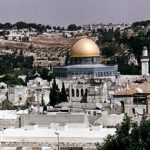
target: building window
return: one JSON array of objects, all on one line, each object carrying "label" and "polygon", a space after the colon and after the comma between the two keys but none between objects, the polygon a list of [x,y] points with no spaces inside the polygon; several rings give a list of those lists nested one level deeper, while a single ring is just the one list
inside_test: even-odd
[{"label": "building window", "polygon": [[72,96],[73,98],[75,94],[74,93],[74,89],[72,89]]},{"label": "building window", "polygon": [[106,72],[106,76],[108,76],[108,72]]},{"label": "building window", "polygon": [[109,72],[109,76],[111,76],[111,72]]},{"label": "building window", "polygon": [[95,71],[95,76],[98,77],[98,73],[96,72]]},{"label": "building window", "polygon": [[98,72],[98,77],[101,77],[101,72]]},{"label": "building window", "polygon": [[104,78],[106,76],[106,72],[104,72]]},{"label": "building window", "polygon": [[76,89],[76,97],[79,97],[79,89]]},{"label": "building window", "polygon": [[85,95],[84,94],[84,92],[82,88],[81,90],[81,96]]},{"label": "building window", "polygon": [[96,111],[93,111],[93,115],[96,116]]},{"label": "building window", "polygon": [[22,97],[19,97],[19,101],[23,100],[22,99]]}]

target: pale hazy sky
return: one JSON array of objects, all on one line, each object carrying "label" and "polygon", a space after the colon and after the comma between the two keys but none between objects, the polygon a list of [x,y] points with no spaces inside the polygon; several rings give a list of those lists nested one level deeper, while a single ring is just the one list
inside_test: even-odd
[{"label": "pale hazy sky", "polygon": [[0,0],[0,22],[4,23],[5,22],[9,22],[14,23],[18,21],[32,22],[44,24],[56,25],[65,26],[69,24],[74,23],[80,25],[91,23],[111,23],[109,22],[116,23],[121,23],[123,22],[128,23],[133,22],[139,20],[145,20],[149,19],[150,21],[150,0]]}]

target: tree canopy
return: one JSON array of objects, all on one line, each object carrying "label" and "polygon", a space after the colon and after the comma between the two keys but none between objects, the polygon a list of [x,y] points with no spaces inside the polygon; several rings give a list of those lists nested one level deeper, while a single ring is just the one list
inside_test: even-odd
[{"label": "tree canopy", "polygon": [[150,148],[150,120],[149,120],[144,117],[142,119],[140,123],[134,122],[131,119],[131,118],[126,115],[125,116],[122,123],[121,124],[117,126],[116,131],[114,135],[110,135],[106,138],[102,144],[98,144],[97,146],[97,150],[149,150]]},{"label": "tree canopy", "polygon": [[112,45],[102,48],[102,54],[106,56],[106,57],[110,57],[114,55],[116,55],[114,54],[118,51],[118,47],[112,44]]},{"label": "tree canopy", "polygon": [[20,22],[17,22],[13,24],[9,23],[10,22],[4,23],[0,23],[0,29],[8,30],[9,29],[19,29],[17,30],[24,29],[34,30],[37,31],[38,33],[42,33],[44,32],[48,29],[49,30],[53,29],[56,30],[64,30],[64,27],[56,26],[58,27],[54,26],[52,27],[49,25],[45,25],[33,23],[27,23],[22,21],[18,21]]},{"label": "tree canopy", "polygon": [[17,77],[18,76],[8,74],[4,76],[5,77],[0,78],[0,82],[4,82],[10,86],[19,85],[25,85],[25,83],[22,79]]},{"label": "tree canopy", "polygon": [[0,57],[0,72],[1,76],[3,74],[15,72],[16,70],[20,70],[18,71],[25,69],[32,69],[33,67],[32,68],[33,61],[33,57],[25,57],[20,55],[20,56],[18,55],[16,56],[12,54],[13,55],[5,55]]},{"label": "tree canopy", "polygon": [[68,24],[68,30],[71,31],[75,31],[79,28],[74,24],[70,24],[69,26]]}]

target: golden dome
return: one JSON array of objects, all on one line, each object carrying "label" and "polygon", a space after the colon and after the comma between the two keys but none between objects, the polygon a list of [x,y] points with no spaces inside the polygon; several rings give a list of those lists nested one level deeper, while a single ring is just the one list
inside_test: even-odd
[{"label": "golden dome", "polygon": [[100,56],[100,51],[98,47],[95,43],[95,42],[89,39],[85,38],[81,39],[75,43],[72,49],[71,53],[71,57],[95,57]]}]

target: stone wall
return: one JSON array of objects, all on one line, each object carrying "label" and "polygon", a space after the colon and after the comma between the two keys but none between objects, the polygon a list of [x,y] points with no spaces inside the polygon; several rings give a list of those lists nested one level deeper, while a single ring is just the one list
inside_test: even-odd
[{"label": "stone wall", "polygon": [[0,130],[2,130],[6,128],[13,127],[18,127],[19,124],[18,119],[0,119]]},{"label": "stone wall", "polygon": [[87,117],[83,114],[78,114],[62,113],[56,113],[58,114],[44,115],[22,115],[21,118],[21,126],[27,125],[36,124],[43,126],[46,126],[44,125],[49,126],[50,124],[51,123],[86,123],[87,121]]}]

